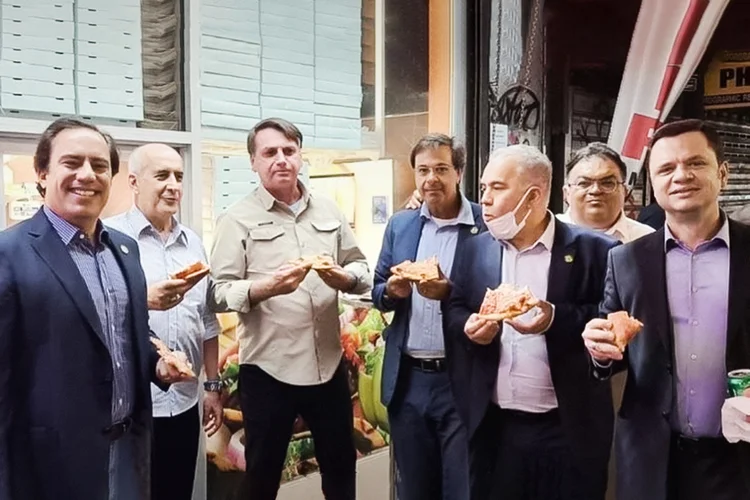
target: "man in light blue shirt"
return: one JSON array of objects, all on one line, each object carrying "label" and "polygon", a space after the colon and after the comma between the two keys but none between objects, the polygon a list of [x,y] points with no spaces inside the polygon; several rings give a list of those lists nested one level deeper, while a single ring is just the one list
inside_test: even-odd
[{"label": "man in light blue shirt", "polygon": [[[218,337],[220,327],[216,317],[207,307],[209,284],[207,271],[186,279],[171,279],[172,275],[197,262],[207,263],[204,246],[196,234],[176,220],[182,195],[183,163],[181,156],[171,147],[161,144],[149,144],[136,149],[129,158],[129,182],[134,194],[134,206],[127,212],[104,221],[106,225],[125,233],[137,241],[143,268],[148,284],[149,327],[171,350],[185,353],[197,375],[204,366],[206,371],[203,424],[209,436],[216,432],[222,424],[221,385],[218,373]],[[157,500],[167,499],[189,500],[192,496],[200,429],[198,401],[200,393],[198,378],[174,384],[165,393],[152,385],[154,432],[152,460],[152,499]]]},{"label": "man in light blue shirt", "polygon": [[[466,199],[459,190],[461,176],[465,167],[465,149],[451,137],[441,134],[429,134],[421,139],[412,150],[410,159],[418,191],[424,202],[419,210],[408,210],[395,214],[388,224],[375,274],[373,300],[379,310],[395,312],[393,321],[385,332],[386,351],[383,370],[382,401],[387,407],[397,469],[397,487],[400,500],[433,499],[467,500],[470,494],[468,443],[466,430],[457,411],[453,395],[459,375],[452,370],[451,357],[464,347],[453,344],[457,339],[444,338],[441,307],[441,300],[447,298],[454,257],[465,240],[484,229],[480,208]],[[439,280],[414,284],[392,274],[391,267],[407,260],[423,261],[437,256],[441,272]]]}]

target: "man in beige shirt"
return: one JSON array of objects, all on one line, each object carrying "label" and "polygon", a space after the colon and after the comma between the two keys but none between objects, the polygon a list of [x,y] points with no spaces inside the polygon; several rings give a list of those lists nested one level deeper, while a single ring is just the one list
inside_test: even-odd
[{"label": "man in beige shirt", "polygon": [[[372,282],[365,257],[358,247],[348,222],[333,202],[310,193],[297,179],[302,163],[302,134],[292,123],[276,118],[260,121],[249,133],[247,143],[253,169],[259,176],[262,186],[232,206],[218,220],[211,258],[215,305],[218,312],[234,311],[239,314],[240,362],[239,388],[245,431],[246,471],[242,499],[275,500],[293,424],[298,415],[303,418],[314,438],[317,459],[322,472],[322,490],[328,500],[349,500],[355,498],[356,453],[353,442],[353,418],[347,374],[342,362],[338,309],[338,292],[364,293],[370,290]],[[297,258],[323,254],[331,256],[336,264],[330,269],[317,271],[290,262]]]}]

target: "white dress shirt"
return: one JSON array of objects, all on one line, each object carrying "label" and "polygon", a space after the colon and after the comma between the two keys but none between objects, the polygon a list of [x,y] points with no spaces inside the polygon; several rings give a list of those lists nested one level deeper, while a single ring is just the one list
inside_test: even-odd
[{"label": "white dress shirt", "polygon": [[[502,409],[511,409],[534,413],[543,413],[558,407],[558,403],[551,376],[545,334],[521,334],[505,322],[503,323],[500,344],[501,351],[494,400]],[[551,215],[547,228],[536,243],[521,252],[505,242],[502,260],[502,282],[522,287],[528,286],[535,297],[546,300],[548,288],[548,280],[555,229],[554,219]],[[534,310],[520,317],[520,321],[528,321],[528,317],[534,314]]]},{"label": "white dress shirt", "polygon": [[[646,235],[655,232],[653,228],[628,217],[623,212],[616,222],[609,229],[601,231],[605,234],[609,235],[623,243],[627,243]],[[587,227],[573,220],[569,209],[565,213],[556,215],[560,221],[582,227]]]},{"label": "white dress shirt", "polygon": [[[206,253],[199,237],[191,230],[173,220],[173,230],[166,243],[139,209],[133,207],[129,212],[105,220],[104,224],[125,233],[137,241],[143,270],[149,286],[168,279],[170,275],[198,261],[207,263]],[[170,349],[184,352],[191,363],[196,374],[200,374],[203,364],[203,343],[218,336],[220,328],[217,318],[208,308],[209,276],[194,286],[184,297],[181,303],[166,311],[149,310],[149,327]],[[167,393],[152,384],[153,413],[154,417],[169,417],[183,413],[198,404],[199,384],[197,379],[171,385]]]}]

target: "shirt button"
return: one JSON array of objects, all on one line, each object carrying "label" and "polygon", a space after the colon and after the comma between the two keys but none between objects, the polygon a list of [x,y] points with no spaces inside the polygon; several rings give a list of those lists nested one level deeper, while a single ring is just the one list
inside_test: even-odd
[{"label": "shirt button", "polygon": [[696,391],[692,389],[689,392],[690,395],[695,395]]},{"label": "shirt button", "polygon": [[694,286],[693,288],[692,286],[692,293],[697,293],[698,289],[698,288]]},{"label": "shirt button", "polygon": [[693,326],[698,326],[699,323],[698,320],[693,320],[692,323]]},{"label": "shirt button", "polygon": [[692,359],[690,360],[697,360],[697,355],[695,354],[691,354],[690,358]]}]

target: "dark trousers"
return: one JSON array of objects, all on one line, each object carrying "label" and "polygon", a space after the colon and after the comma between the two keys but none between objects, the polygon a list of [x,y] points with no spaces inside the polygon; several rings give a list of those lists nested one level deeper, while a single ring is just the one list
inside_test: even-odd
[{"label": "dark trousers", "polygon": [[295,420],[299,414],[306,423],[314,440],[315,454],[322,477],[322,490],[327,500],[353,500],[356,495],[356,452],[353,439],[353,415],[351,399],[345,368],[342,363],[330,381],[315,386],[295,386],[280,382],[255,365],[241,365],[239,379],[240,401],[244,419],[246,471],[240,498],[252,500],[274,500],[277,495],[285,459]]},{"label": "dark trousers", "polygon": [[200,426],[198,405],[196,405],[187,411],[175,416],[154,418],[151,479],[153,500],[190,500],[192,497],[198,451]]},{"label": "dark trousers", "polygon": [[674,436],[670,448],[669,479],[669,500],[750,500],[750,490],[743,479],[738,454],[735,447],[722,438],[707,438],[695,440]]},{"label": "dark trousers", "polygon": [[474,474],[472,485],[472,500],[603,500],[605,496],[607,476],[607,464],[585,465],[575,458],[561,426],[558,410],[540,414],[500,409],[492,403],[485,417],[470,443],[471,467]]},{"label": "dark trousers", "polygon": [[389,421],[397,471],[397,488],[399,500],[469,500],[468,440],[467,432],[458,415],[447,372],[423,372],[419,368],[402,365],[398,391],[388,409]]}]

